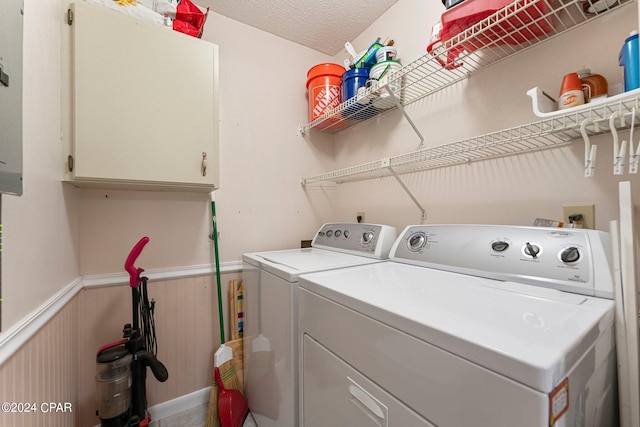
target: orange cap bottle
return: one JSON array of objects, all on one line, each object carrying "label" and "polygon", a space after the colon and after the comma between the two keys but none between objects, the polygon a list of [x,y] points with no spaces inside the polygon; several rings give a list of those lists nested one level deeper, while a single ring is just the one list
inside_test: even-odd
[{"label": "orange cap bottle", "polygon": [[570,73],[565,75],[563,79],[560,91],[560,97],[558,101],[558,109],[560,110],[569,108],[584,104],[585,103],[584,94],[581,81],[577,73]]}]

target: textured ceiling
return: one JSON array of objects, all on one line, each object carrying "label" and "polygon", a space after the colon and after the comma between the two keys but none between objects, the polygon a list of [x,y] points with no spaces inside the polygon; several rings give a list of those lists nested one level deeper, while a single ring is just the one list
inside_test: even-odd
[{"label": "textured ceiling", "polygon": [[193,0],[198,5],[204,7],[222,15],[332,56],[338,54],[346,42],[354,39],[398,0]]}]

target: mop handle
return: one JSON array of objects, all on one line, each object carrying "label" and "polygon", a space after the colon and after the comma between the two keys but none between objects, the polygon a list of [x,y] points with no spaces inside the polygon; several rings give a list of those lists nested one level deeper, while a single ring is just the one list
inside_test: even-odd
[{"label": "mop handle", "polygon": [[139,280],[140,274],[145,270],[141,268],[137,268],[133,265],[136,260],[142,251],[145,245],[149,242],[149,238],[145,236],[140,239],[132,249],[129,254],[125,262],[124,266],[126,270],[130,276],[130,285],[133,289],[139,285]]}]

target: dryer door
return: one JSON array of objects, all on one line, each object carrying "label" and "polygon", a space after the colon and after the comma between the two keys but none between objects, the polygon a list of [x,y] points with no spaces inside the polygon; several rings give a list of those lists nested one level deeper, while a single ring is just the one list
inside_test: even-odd
[{"label": "dryer door", "polygon": [[362,427],[385,427],[389,426],[418,427],[436,427],[430,423],[353,368],[308,335],[304,335],[303,342],[302,401],[302,426],[313,427],[357,426]]}]

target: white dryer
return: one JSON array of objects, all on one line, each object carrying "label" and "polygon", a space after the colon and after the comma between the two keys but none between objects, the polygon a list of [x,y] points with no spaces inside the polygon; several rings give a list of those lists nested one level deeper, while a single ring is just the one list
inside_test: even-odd
[{"label": "white dryer", "polygon": [[529,427],[613,427],[617,425],[616,370],[613,290],[609,235],[598,231],[499,226],[445,225],[407,227],[396,241],[387,263],[303,275],[300,279],[299,302],[301,426],[347,426]]},{"label": "white dryer", "polygon": [[314,237],[311,248],[285,250],[245,254],[243,258],[244,308],[244,350],[245,394],[252,414],[259,427],[298,427],[298,371],[297,306],[298,281],[301,274],[376,263],[386,260],[397,235],[395,228],[386,225],[355,223],[330,223],[322,226]]}]

